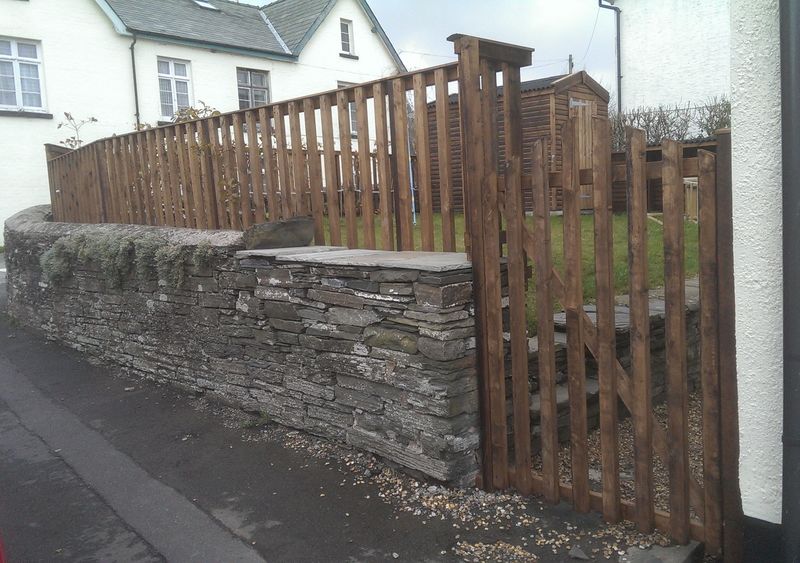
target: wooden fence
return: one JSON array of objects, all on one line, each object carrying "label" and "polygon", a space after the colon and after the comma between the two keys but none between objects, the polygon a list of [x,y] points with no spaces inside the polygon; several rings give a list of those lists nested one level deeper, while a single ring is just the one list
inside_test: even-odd
[{"label": "wooden fence", "polygon": [[[563,171],[549,174],[543,141],[533,144],[531,175],[524,175],[519,68],[531,63],[531,50],[465,36],[452,36],[459,59],[459,87],[465,194],[474,276],[483,437],[481,484],[487,489],[517,488],[520,492],[541,494],[550,501],[569,500],[577,511],[600,510],[608,521],[633,520],[642,532],[658,528],[683,544],[691,538],[706,542],[707,553],[718,553],[724,544],[726,560],[735,560],[740,538],[734,531],[742,514],[730,491],[738,490],[737,437],[727,433],[736,422],[735,401],[723,400],[735,385],[735,367],[728,358],[734,331],[727,309],[731,304],[732,273],[726,258],[730,243],[729,174],[729,152],[719,158],[704,149],[686,159],[679,143],[665,139],[658,160],[649,162],[644,131],[629,130],[625,162],[612,165],[610,127],[607,118],[593,117],[592,169],[581,169],[576,118],[569,119],[562,133]],[[699,255],[702,428],[692,429],[703,434],[698,453],[704,460],[698,474],[690,471],[690,429],[686,339],[684,177],[698,177],[700,231]],[[652,401],[647,180],[656,177],[662,183],[666,366],[666,420],[658,418]],[[611,185],[617,179],[627,185],[627,269],[629,273],[630,369],[625,369],[617,356]],[[565,310],[569,432],[569,450],[562,453],[559,440],[553,301],[561,304]],[[585,307],[581,186],[592,186],[593,274],[596,287],[595,314]],[[590,481],[590,449],[587,407],[587,361],[596,366],[599,391],[599,484]],[[620,414],[630,415],[633,445],[633,491],[624,495],[620,473]],[[557,185],[563,189],[563,269],[555,267],[551,240],[550,191]],[[538,373],[530,373],[530,337],[526,315],[531,262],[535,276],[537,319]],[[668,482],[668,498],[657,508],[654,473],[661,466]],[[540,437],[532,437],[530,400],[537,394],[540,407]],[[504,123],[506,152],[501,162],[498,147],[498,120]],[[502,80],[504,97],[500,116],[495,110],[498,78]],[[508,318],[503,313],[503,280],[507,278]]]},{"label": "wooden fence", "polygon": [[[313,216],[316,243],[388,249],[456,250],[450,183],[444,182],[436,200],[441,200],[441,223],[434,220],[427,113],[412,110],[435,100],[440,124],[447,122],[449,86],[457,79],[457,63],[450,64],[283,102],[135,132],[92,142],[74,151],[58,154],[52,146],[47,155],[53,215],[57,221],[133,223],[217,229],[245,229],[256,223],[299,215]],[[449,135],[443,128],[437,141],[445,161],[449,158]],[[415,245],[414,211],[419,214],[419,242]],[[351,130],[351,108],[355,109],[355,130]],[[412,182],[417,198],[412,202]],[[443,241],[436,249],[434,240]]]},{"label": "wooden fence", "polygon": [[[455,215],[452,207],[448,94],[458,80],[466,248],[472,259],[482,431],[482,486],[488,489],[516,488],[523,493],[539,493],[552,502],[571,501],[577,511],[600,510],[608,521],[631,519],[642,530],[662,529],[678,541],[702,540],[711,554],[723,550],[726,560],[739,560],[741,508],[738,487],[730,188],[730,134],[720,134],[715,154],[701,147],[692,151],[669,139],[656,152],[646,147],[643,132],[630,129],[624,158],[612,157],[609,124],[605,117],[592,118],[591,168],[582,168],[575,117],[568,120],[562,133],[563,171],[550,172],[542,140],[535,141],[531,154],[523,154],[519,69],[531,63],[531,49],[455,34],[458,62],[298,99],[100,140],[68,153],[51,147],[47,158],[55,220],[242,229],[261,221],[306,214],[314,218],[315,243],[402,250],[455,250]],[[683,178],[697,177],[697,215],[699,224],[702,468],[698,475],[690,469],[685,296],[684,183]],[[655,197],[663,210],[666,341],[666,421],[657,418],[651,396],[648,212]],[[625,185],[631,367],[626,369],[617,357],[612,210],[617,206],[612,185]],[[570,433],[567,472],[561,469],[555,368],[554,301],[565,309]],[[593,490],[589,475],[590,444],[587,418],[587,357],[598,367],[601,486]],[[591,193],[596,314],[592,317],[583,301],[582,185]],[[624,495],[620,474],[620,414],[630,415],[633,435],[633,495]],[[554,267],[551,238],[551,189],[563,192],[563,270]],[[434,100],[436,150],[441,164],[441,223],[435,221],[428,112],[423,109]],[[529,373],[528,284],[534,287],[537,318],[538,372]],[[667,506],[656,507],[653,474],[659,464],[669,473]],[[541,436],[531,433],[531,382],[539,395]],[[502,79],[503,97],[498,112],[497,81]],[[356,130],[351,132],[351,104],[355,104]],[[506,279],[509,319],[503,316]],[[419,210],[419,226],[412,225],[413,208]],[[649,180],[660,184],[657,194],[647,188]]]}]

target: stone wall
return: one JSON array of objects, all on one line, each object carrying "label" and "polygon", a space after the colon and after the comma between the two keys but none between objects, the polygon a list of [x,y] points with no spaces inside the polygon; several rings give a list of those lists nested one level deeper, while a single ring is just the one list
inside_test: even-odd
[{"label": "stone wall", "polygon": [[[17,213],[6,224],[9,311],[19,322],[128,373],[209,394],[252,411],[264,413],[277,422],[369,450],[405,468],[453,484],[471,484],[476,473],[479,442],[477,380],[475,367],[471,267],[462,253],[400,253],[320,247],[294,249],[242,251],[240,233],[125,225],[80,225],[46,222],[47,205]],[[55,285],[41,272],[40,256],[66,234],[111,237],[158,236],[189,253],[199,245],[210,245],[211,257],[204,265],[188,263],[181,287],[173,287],[155,275],[146,280],[131,274],[117,287],[108,280],[100,262],[88,256],[76,263],[69,277]]]}]

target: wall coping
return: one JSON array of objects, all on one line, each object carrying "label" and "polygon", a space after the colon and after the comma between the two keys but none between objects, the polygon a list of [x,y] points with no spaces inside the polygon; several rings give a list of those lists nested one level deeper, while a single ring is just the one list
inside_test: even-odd
[{"label": "wall coping", "polygon": [[349,249],[339,246],[313,246],[276,249],[243,250],[236,253],[236,258],[271,258],[277,262],[298,262],[316,264],[373,268],[397,268],[430,272],[444,272],[471,269],[472,265],[465,253],[412,251],[380,251],[365,249]]},{"label": "wall coping", "polygon": [[55,222],[51,221],[51,205],[39,205],[24,209],[6,220],[5,229],[9,232],[57,238],[64,236],[88,233],[121,236],[134,236],[157,235],[165,239],[168,243],[190,246],[202,244],[234,250],[244,248],[242,232],[229,230],[203,230],[191,228],[109,223],[96,224]]}]

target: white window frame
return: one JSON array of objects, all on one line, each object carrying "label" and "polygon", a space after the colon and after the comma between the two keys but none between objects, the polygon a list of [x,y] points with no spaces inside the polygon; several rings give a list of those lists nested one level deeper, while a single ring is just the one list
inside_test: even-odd
[{"label": "white window frame", "polygon": [[[0,54],[0,60],[11,62],[14,75],[15,95],[18,102],[14,105],[0,104],[0,110],[22,111],[26,112],[47,113],[47,100],[45,87],[43,57],[42,56],[42,46],[41,41],[0,36],[0,40],[11,42],[11,55]],[[38,67],[38,75],[40,91],[41,106],[25,106],[23,101],[21,79],[21,74],[19,66],[20,62],[24,64],[30,64]],[[37,58],[20,57],[18,53],[18,43],[25,43],[35,45],[37,52]]]},{"label": "white window frame", "polygon": [[[341,17],[340,22],[340,54],[355,55],[353,25],[353,21]],[[342,28],[343,26],[347,26],[347,42],[349,47],[348,51],[344,49],[344,32]]]},{"label": "white window frame", "polygon": [[[190,61],[171,57],[158,56],[156,69],[157,71],[157,78],[159,113],[161,121],[172,121],[176,112],[182,109],[178,104],[176,82],[187,82],[188,107],[194,106],[194,100],[192,84],[192,74]],[[171,89],[173,115],[167,116],[162,113],[160,79],[169,80]],[[174,63],[184,64],[186,67],[186,76],[176,75],[174,71]],[[165,62],[169,64],[169,74],[162,73],[158,67],[158,62]]]},{"label": "white window frame", "polygon": [[[271,104],[271,75],[270,71],[244,67],[236,67],[237,100],[240,109],[246,109],[254,107],[259,107],[259,105],[255,103],[253,95],[253,89],[266,90],[266,105]],[[239,83],[238,72],[243,71],[248,73],[257,73],[264,74],[266,77],[264,87],[252,86],[252,77],[248,76],[249,80],[249,85],[242,85]],[[241,101],[239,97],[239,88],[245,88],[249,90],[249,103],[248,108],[241,108]]]}]

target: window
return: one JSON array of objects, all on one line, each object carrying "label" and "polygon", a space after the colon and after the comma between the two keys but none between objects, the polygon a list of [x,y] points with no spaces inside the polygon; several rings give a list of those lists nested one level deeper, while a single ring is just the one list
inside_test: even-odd
[{"label": "window", "polygon": [[237,68],[237,76],[239,108],[244,109],[267,104],[270,100],[268,77],[268,72],[241,68]]},{"label": "window", "polygon": [[40,44],[36,42],[6,38],[0,38],[0,109],[42,111],[45,107],[45,102],[42,84],[42,65]]},{"label": "window", "polygon": [[353,24],[351,20],[341,19],[340,24],[341,48],[341,52],[347,54],[354,54],[353,35]]},{"label": "window", "polygon": [[171,120],[177,111],[191,106],[190,73],[190,66],[188,61],[163,58],[159,57],[157,62],[158,66],[158,71],[160,102],[160,111],[162,119]]},{"label": "window", "polygon": [[[357,138],[357,111],[355,102],[349,102],[348,106],[350,117],[350,122],[351,138]],[[345,88],[350,87],[355,85],[354,83],[338,81],[337,84],[337,88]]]}]

